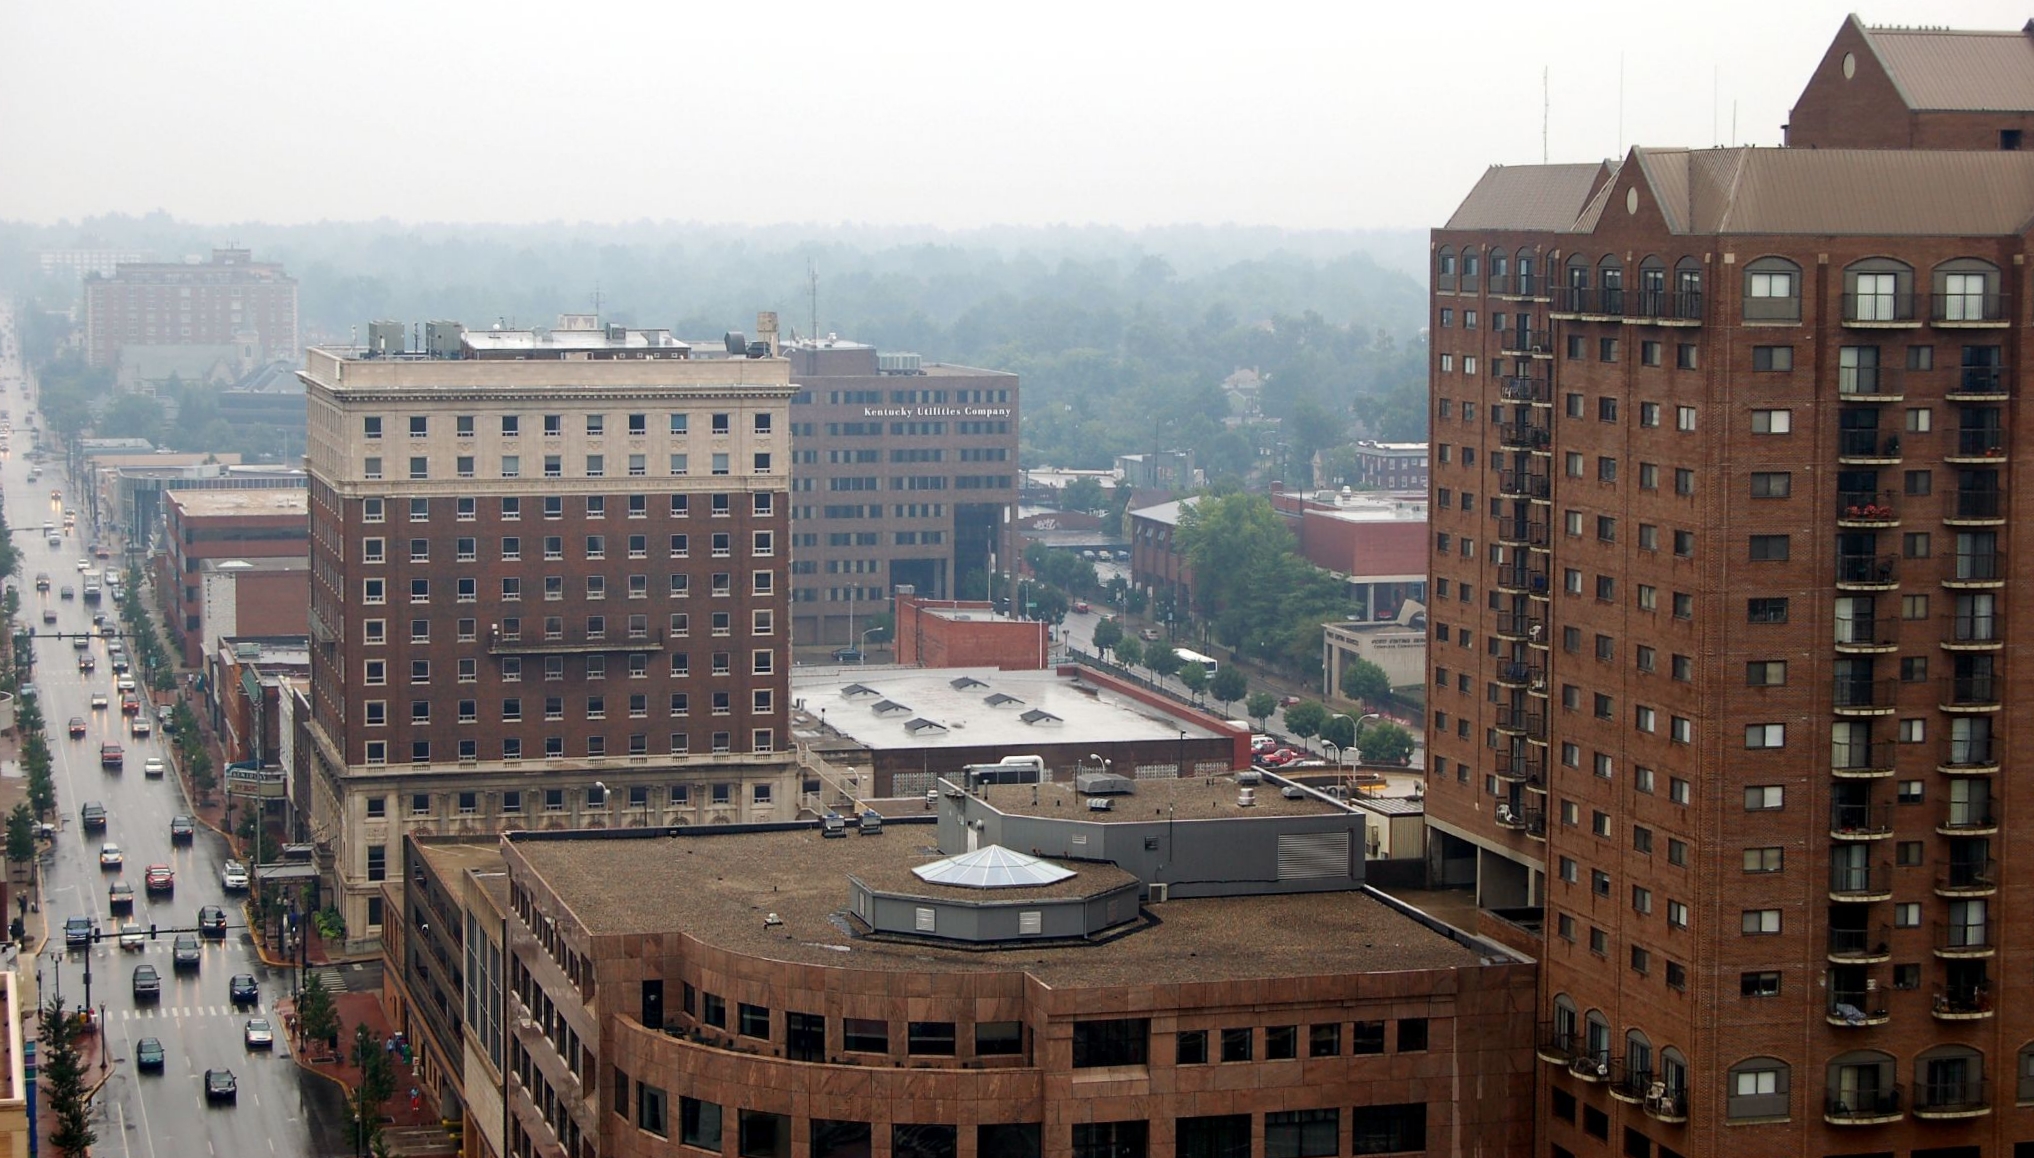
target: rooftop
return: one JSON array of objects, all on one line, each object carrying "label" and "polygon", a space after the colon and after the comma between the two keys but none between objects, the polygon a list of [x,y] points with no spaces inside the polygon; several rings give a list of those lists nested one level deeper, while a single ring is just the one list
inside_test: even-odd
[{"label": "rooftop", "polygon": [[1859,27],[1909,109],[1920,111],[1985,111],[2034,112],[2034,21],[2026,28],[2010,31],[1974,31],[1927,28]]},{"label": "rooftop", "polygon": [[165,501],[180,509],[186,517],[214,517],[238,515],[308,515],[308,490],[303,488],[263,488],[259,489],[174,489],[165,492]]},{"label": "rooftop", "polygon": [[[482,873],[501,872],[505,866],[501,845],[497,839],[483,842],[439,842],[426,838],[415,841],[417,853],[441,879],[450,879],[468,871]],[[500,884],[502,900],[507,898],[507,884],[504,876]]]},{"label": "rooftop", "polygon": [[[909,873],[913,866],[939,859],[932,827],[891,824],[881,836],[825,840],[815,828],[773,832],[709,831],[643,838],[544,839],[536,833],[511,835],[512,847],[596,937],[679,930],[726,950],[784,961],[902,973],[1023,971],[1047,985],[1179,984],[1243,978],[1462,967],[1480,964],[1481,955],[1362,892],[1176,900],[1154,910],[1162,919],[1098,944],[1030,945],[988,952],[916,942],[862,940],[849,933],[847,879],[894,881],[914,892],[937,890]],[[1100,873],[1121,873],[1114,866],[1054,861],[1075,870],[1092,890]],[[949,889],[955,899],[981,901],[979,889]],[[766,913],[775,913],[783,924],[765,928]],[[617,890],[614,881],[627,879],[641,886]]]},{"label": "rooftop", "polygon": [[852,666],[796,669],[793,673],[793,694],[810,714],[869,749],[1002,747],[1019,754],[1035,744],[1178,739],[1182,731],[1195,740],[1217,735],[1188,716],[1176,716],[1051,670],[1001,671],[991,668],[928,668]]},{"label": "rooftop", "polygon": [[1068,782],[984,786],[977,791],[983,801],[1003,814],[1071,819],[1092,823],[1148,822],[1154,819],[1184,820],[1269,816],[1328,815],[1346,812],[1340,805],[1310,793],[1296,799],[1282,796],[1279,785],[1266,781],[1255,786],[1253,806],[1239,806],[1239,786],[1233,776],[1136,780],[1134,793],[1106,797],[1114,802],[1110,810],[1090,810],[1085,802],[1090,798]]}]

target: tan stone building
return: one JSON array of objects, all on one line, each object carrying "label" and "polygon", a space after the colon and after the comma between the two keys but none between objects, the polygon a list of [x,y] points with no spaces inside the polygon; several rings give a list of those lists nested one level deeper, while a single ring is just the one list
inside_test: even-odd
[{"label": "tan stone building", "polygon": [[374,324],[366,348],[312,348],[306,370],[311,515],[312,775],[314,837],[329,856],[351,938],[365,945],[384,920],[381,891],[408,832],[486,834],[500,829],[654,825],[788,818],[797,808],[787,705],[788,364],[768,350],[712,357],[657,330],[632,330],[570,315],[554,330],[472,332],[433,322],[424,350],[407,351],[401,325]]}]

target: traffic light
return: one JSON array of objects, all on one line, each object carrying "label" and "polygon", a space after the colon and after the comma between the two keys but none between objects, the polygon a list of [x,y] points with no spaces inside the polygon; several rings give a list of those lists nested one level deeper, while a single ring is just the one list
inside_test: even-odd
[{"label": "traffic light", "polygon": [[104,932],[100,929],[95,927],[92,933],[92,940],[94,944],[100,943]]},{"label": "traffic light", "polygon": [[149,928],[149,936],[152,941],[157,938],[157,926],[152,922]]}]

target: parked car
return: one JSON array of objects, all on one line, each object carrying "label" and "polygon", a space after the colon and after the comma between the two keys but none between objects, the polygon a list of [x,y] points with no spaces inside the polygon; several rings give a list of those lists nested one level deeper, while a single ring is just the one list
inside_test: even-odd
[{"label": "parked car", "polygon": [[208,1103],[237,1102],[237,1081],[234,1074],[229,1070],[217,1069],[207,1069],[204,1074],[205,1097]]},{"label": "parked car", "polygon": [[1155,641],[1161,638],[1161,633],[1155,628],[1147,627],[1139,630],[1139,639],[1146,641]]},{"label": "parked car", "polygon": [[858,664],[863,662],[863,654],[859,649],[851,647],[836,648],[831,655],[834,661],[844,663],[854,663]]},{"label": "parked car", "polygon": [[1081,613],[1088,613],[1092,610],[1089,601],[1078,599],[1073,602],[1072,608],[1074,612]]}]

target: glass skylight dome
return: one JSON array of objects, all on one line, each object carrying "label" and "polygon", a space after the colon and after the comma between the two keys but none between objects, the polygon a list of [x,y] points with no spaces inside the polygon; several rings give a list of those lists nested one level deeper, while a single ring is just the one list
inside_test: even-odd
[{"label": "glass skylight dome", "polygon": [[1032,856],[991,844],[977,850],[914,867],[912,872],[921,879],[932,884],[976,888],[1039,887],[1053,884],[1076,876],[1074,872]]}]

